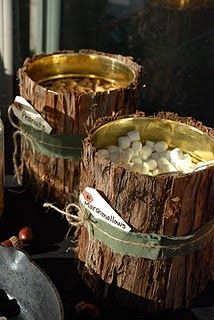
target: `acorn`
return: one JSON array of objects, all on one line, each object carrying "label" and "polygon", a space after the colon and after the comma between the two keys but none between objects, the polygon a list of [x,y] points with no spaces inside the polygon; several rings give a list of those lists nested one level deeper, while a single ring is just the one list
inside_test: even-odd
[{"label": "acorn", "polygon": [[20,239],[23,243],[24,244],[30,244],[28,243],[32,242],[33,238],[33,234],[32,230],[29,226],[26,226],[22,227],[19,231],[18,235],[19,241]]}]

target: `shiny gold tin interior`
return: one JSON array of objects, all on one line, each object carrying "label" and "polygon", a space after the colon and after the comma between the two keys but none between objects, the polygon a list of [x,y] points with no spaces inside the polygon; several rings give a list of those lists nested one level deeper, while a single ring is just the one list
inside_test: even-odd
[{"label": "shiny gold tin interior", "polygon": [[62,79],[74,77],[81,77],[98,78],[103,79],[107,81],[112,82],[122,88],[127,87],[135,80],[135,74],[133,70],[125,64],[121,62],[114,58],[108,56],[96,54],[74,53],[55,53],[57,54],[46,55],[35,58],[32,62],[28,64],[26,70],[29,77],[35,82],[41,85],[45,82],[51,80]]},{"label": "shiny gold tin interior", "polygon": [[135,130],[139,130],[142,141],[148,140],[157,141],[163,140],[167,142],[170,148],[178,147],[184,152],[190,154],[195,162],[200,161],[207,161],[214,160],[214,139],[210,136],[199,130],[189,125],[174,121],[152,117],[138,118],[124,118],[109,122],[96,130],[92,135],[92,144],[95,148],[100,149],[105,148],[110,145],[117,145],[117,140],[119,136],[126,135],[128,131]]}]

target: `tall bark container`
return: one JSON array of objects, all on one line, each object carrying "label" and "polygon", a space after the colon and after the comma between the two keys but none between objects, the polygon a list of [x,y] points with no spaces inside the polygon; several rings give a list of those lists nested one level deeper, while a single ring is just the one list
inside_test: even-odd
[{"label": "tall bark container", "polygon": [[[95,221],[90,228],[82,226],[79,235],[78,247],[79,271],[83,279],[93,290],[102,303],[107,304],[128,307],[138,312],[143,311],[156,311],[189,307],[194,299],[205,287],[208,281],[212,278],[213,262],[212,248],[214,208],[214,167],[213,162],[202,170],[184,174],[175,173],[152,176],[132,172],[96,153],[97,149],[105,148],[109,145],[116,145],[118,136],[123,136],[129,131],[135,129],[140,131],[141,139],[154,141],[165,140],[171,148],[178,147],[198,160],[214,160],[214,147],[213,130],[189,118],[180,118],[176,114],[160,112],[156,117],[145,117],[139,114],[118,119],[107,118],[97,124],[88,137],[84,140],[80,187],[82,193],[87,186],[96,189],[110,205],[131,228],[130,234],[134,233],[147,238],[141,243],[130,239],[130,243],[122,236],[109,231],[109,227],[104,227]],[[140,244],[146,253],[141,256],[135,253],[131,248]],[[154,240],[161,237],[157,247]],[[153,256],[154,250],[158,249],[158,255]],[[98,228],[101,236],[96,232]],[[121,250],[127,250],[124,254]]]},{"label": "tall bark container", "polygon": [[[67,141],[70,141],[71,147],[73,142],[75,151],[79,148],[79,155],[81,152],[81,139],[86,135],[86,131],[92,127],[96,119],[113,113],[126,114],[135,111],[138,107],[139,92],[141,88],[142,80],[142,67],[133,61],[131,57],[127,57],[90,50],[81,50],[78,52],[68,51],[64,51],[51,54],[45,54],[37,55],[31,58],[27,58],[23,65],[18,71],[20,95],[28,101],[47,121],[53,127],[53,132],[52,136],[66,136]],[[35,151],[33,156],[31,149],[25,147],[25,144],[22,138],[22,149],[21,154],[22,166],[22,174],[26,182],[32,182],[36,189],[40,198],[53,199],[60,202],[60,203],[74,199],[78,194],[79,190],[79,157],[74,154],[69,157],[62,157],[51,152],[51,157],[49,154]],[[82,79],[86,77],[93,80],[95,78],[106,80],[115,87],[111,88],[105,88],[96,92],[79,89],[59,87],[61,88],[46,86],[53,81],[65,80],[71,78],[77,78]],[[57,142],[52,150],[57,147]]]}]

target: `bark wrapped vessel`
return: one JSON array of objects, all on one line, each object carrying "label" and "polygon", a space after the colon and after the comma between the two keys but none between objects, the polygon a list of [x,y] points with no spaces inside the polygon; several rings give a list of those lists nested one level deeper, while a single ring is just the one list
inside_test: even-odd
[{"label": "bark wrapped vessel", "polygon": [[[88,137],[84,140],[81,170],[80,189],[82,193],[87,186],[96,189],[110,205],[131,228],[129,238],[122,232],[116,231],[100,221],[89,221],[90,228],[82,226],[78,238],[78,247],[79,271],[82,277],[93,290],[104,304],[113,304],[131,308],[136,311],[154,311],[189,307],[194,299],[205,287],[208,281],[212,279],[213,261],[212,257],[214,205],[214,167],[213,162],[200,170],[186,174],[176,173],[163,174],[152,176],[132,172],[98,154],[96,150],[116,143],[118,137],[134,129],[140,130],[141,140],[167,141],[169,146],[180,148],[197,160],[214,161],[214,148],[213,129],[206,127],[200,122],[195,122],[192,118],[180,117],[176,114],[161,112],[154,117],[146,117],[141,113],[123,117],[108,117],[101,119],[91,131]],[[136,246],[141,246],[141,252],[135,250]]]},{"label": "bark wrapped vessel", "polygon": [[[86,135],[86,131],[92,127],[96,119],[113,113],[127,114],[138,109],[139,95],[141,89],[143,68],[128,57],[89,50],[80,50],[79,52],[67,51],[62,51],[51,54],[42,54],[26,59],[22,67],[18,70],[18,74],[20,95],[28,101],[45,119],[53,127],[53,132],[50,137],[40,136],[28,128],[23,128],[35,142],[34,155],[30,148],[26,147],[26,141],[21,140],[21,161],[23,165],[20,171],[26,183],[31,183],[37,190],[37,195],[41,198],[52,199],[63,203],[76,197],[79,191],[79,162],[81,154],[81,140]],[[76,84],[75,88],[68,83],[69,78],[72,83],[74,78],[79,80],[87,78],[90,86],[96,78],[99,82],[105,81],[111,85],[109,90],[109,86],[101,88],[97,91],[83,89],[80,85]]]}]

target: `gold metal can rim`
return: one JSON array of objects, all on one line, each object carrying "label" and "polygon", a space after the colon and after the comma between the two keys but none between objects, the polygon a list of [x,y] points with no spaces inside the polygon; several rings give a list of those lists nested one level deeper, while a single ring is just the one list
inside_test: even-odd
[{"label": "gold metal can rim", "polygon": [[80,77],[99,78],[116,84],[122,88],[127,87],[136,80],[136,72],[132,67],[116,59],[116,58],[101,54],[83,53],[56,53],[54,54],[49,54],[36,57],[29,62],[26,66],[26,73],[33,81],[41,85],[46,81],[51,80],[73,77]]}]

